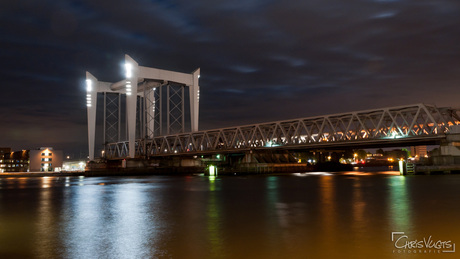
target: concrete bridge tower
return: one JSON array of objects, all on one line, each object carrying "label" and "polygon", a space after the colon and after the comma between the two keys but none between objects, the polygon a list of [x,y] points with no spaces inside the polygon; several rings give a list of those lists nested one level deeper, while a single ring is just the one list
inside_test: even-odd
[{"label": "concrete bridge tower", "polygon": [[[88,137],[89,159],[93,161],[95,157],[97,94],[102,93],[104,97],[104,131],[103,142],[121,142],[122,128],[122,99],[126,104],[124,120],[126,139],[129,145],[120,153],[125,153],[126,157],[135,158],[136,148],[142,148],[136,146],[136,138],[149,139],[161,135],[186,132],[186,111],[190,112],[190,132],[198,131],[199,115],[199,82],[200,68],[189,74],[141,66],[129,56],[125,54],[125,79],[118,82],[102,82],[90,73],[86,71],[86,80],[88,124]],[[189,104],[188,110],[185,106],[186,98],[185,88],[188,88]]]}]

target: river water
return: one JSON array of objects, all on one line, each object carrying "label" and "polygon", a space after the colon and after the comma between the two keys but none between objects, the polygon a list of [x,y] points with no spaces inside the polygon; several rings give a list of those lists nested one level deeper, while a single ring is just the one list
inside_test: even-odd
[{"label": "river water", "polygon": [[460,244],[460,175],[422,176],[401,176],[396,171],[353,171],[337,173],[319,172],[264,176],[204,176],[74,177],[0,178],[0,258],[392,258],[460,258],[460,251],[455,251],[455,244]]}]

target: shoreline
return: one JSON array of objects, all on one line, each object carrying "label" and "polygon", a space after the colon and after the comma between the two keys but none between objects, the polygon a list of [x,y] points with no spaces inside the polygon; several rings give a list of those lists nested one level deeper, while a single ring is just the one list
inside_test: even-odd
[{"label": "shoreline", "polygon": [[[167,167],[163,168],[125,168],[97,169],[82,171],[68,172],[70,171],[58,172],[6,172],[0,173],[0,178],[43,177],[60,177],[81,176],[88,177],[111,176],[119,176],[117,177],[132,176],[170,175],[189,175],[202,174],[209,175],[208,170],[202,167]],[[223,176],[226,175],[276,175],[293,173],[322,171],[331,172],[354,171],[354,169],[345,167],[341,168],[329,167],[305,168],[302,166],[294,167],[284,167],[274,168],[271,170],[265,170],[268,168],[255,168],[263,170],[254,170],[254,168],[246,168],[238,170],[225,168],[219,168],[217,175]]]},{"label": "shoreline", "polygon": [[19,177],[37,177],[56,176],[85,176],[85,172],[48,172],[50,173],[44,172],[2,172],[4,173],[0,173],[0,178]]}]

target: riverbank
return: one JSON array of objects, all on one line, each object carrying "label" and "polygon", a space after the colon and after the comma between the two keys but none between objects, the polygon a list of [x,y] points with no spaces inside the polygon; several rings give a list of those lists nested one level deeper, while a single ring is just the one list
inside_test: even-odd
[{"label": "riverbank", "polygon": [[59,176],[57,177],[68,176],[84,176],[85,172],[80,171],[78,172],[13,172],[8,172],[0,173],[0,178],[19,177],[43,177],[50,176],[54,177]]}]

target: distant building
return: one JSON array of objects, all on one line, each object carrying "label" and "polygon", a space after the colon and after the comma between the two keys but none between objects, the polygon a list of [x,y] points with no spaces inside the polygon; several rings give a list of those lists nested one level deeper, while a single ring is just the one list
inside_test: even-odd
[{"label": "distant building", "polygon": [[66,159],[63,163],[62,171],[71,172],[81,171],[85,171],[86,163],[86,161],[84,160],[70,160]]},{"label": "distant building", "polygon": [[4,153],[11,153],[12,151],[12,149],[7,147],[0,147],[0,156],[3,156]]},{"label": "distant building", "polygon": [[412,146],[411,149],[411,156],[417,158],[426,157],[427,155],[427,146]]},{"label": "distant building", "polygon": [[0,173],[3,172],[52,172],[61,171],[63,163],[63,152],[59,150],[54,150],[50,147],[45,147],[35,150],[27,150],[17,151],[13,152],[11,148],[0,148]]},{"label": "distant building", "polygon": [[30,150],[30,166],[29,168],[30,172],[46,172],[61,171],[63,163],[63,152],[59,150],[54,150],[50,147],[43,147],[37,150]]},{"label": "distant building", "polygon": [[17,151],[15,152],[11,151],[11,148],[0,148],[0,172],[27,172],[29,168],[29,153],[27,150]]}]

